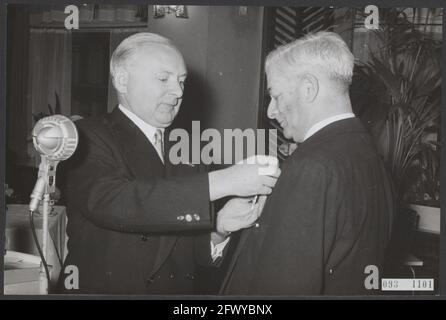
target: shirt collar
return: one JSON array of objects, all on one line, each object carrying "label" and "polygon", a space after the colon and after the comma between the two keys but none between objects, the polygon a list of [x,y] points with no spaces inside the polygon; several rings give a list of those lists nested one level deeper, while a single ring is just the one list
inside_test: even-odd
[{"label": "shirt collar", "polygon": [[164,134],[164,132],[165,128],[157,128],[147,123],[131,111],[120,104],[118,105],[119,109],[140,129],[153,145],[155,143],[154,138],[155,134],[158,129]]},{"label": "shirt collar", "polygon": [[313,125],[307,132],[304,138],[304,141],[319,131],[323,128],[334,122],[346,119],[355,117],[356,116],[352,113],[342,113],[344,114],[339,114],[325,119]]}]

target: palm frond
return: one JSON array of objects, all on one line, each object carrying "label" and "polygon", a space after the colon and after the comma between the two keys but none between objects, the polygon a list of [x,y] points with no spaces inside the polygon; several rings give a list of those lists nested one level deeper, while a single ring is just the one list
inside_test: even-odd
[{"label": "palm frond", "polygon": [[[378,149],[391,172],[397,192],[397,196],[400,201],[407,198],[407,191],[423,181],[429,193],[438,194],[438,187],[439,145],[426,142],[426,138],[429,134],[438,133],[440,114],[441,82],[439,52],[442,43],[432,39],[427,35],[417,29],[403,11],[393,8],[384,10],[382,14],[384,21],[382,28],[374,31],[379,42],[379,50],[370,54],[369,62],[358,65],[355,72],[357,78],[367,81],[367,86],[363,86],[363,96],[370,98],[361,103],[362,115],[371,115],[370,119],[371,131],[376,138]],[[379,98],[372,98],[373,94]]]}]

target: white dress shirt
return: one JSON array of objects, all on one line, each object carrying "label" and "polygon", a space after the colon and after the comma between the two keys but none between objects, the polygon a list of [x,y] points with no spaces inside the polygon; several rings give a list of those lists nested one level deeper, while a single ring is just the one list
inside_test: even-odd
[{"label": "white dress shirt", "polygon": [[219,258],[222,257],[224,248],[225,248],[228,243],[230,239],[230,237],[229,236],[226,240],[216,245],[213,244],[211,240],[211,256],[213,261],[215,261]]},{"label": "white dress shirt", "polygon": [[[157,128],[147,123],[136,115],[133,112],[119,104],[119,109],[141,130],[150,142],[154,147],[164,164],[164,159],[158,150],[155,144],[155,134],[157,131],[157,129],[160,129],[164,135],[164,128]],[[211,256],[214,261],[222,256],[223,251],[225,247],[229,241],[229,236],[225,241],[219,244],[214,245],[211,240]]]},{"label": "white dress shirt", "polygon": [[321,130],[321,129],[334,122],[350,118],[354,118],[356,116],[352,113],[345,113],[337,115],[336,115],[323,120],[313,125],[307,132],[304,138],[304,141],[313,135],[317,132]]},{"label": "white dress shirt", "polygon": [[147,123],[131,111],[120,104],[119,105],[119,109],[138,127],[144,134],[154,147],[158,154],[162,162],[164,163],[164,160],[162,154],[158,149],[155,143],[155,135],[157,131],[158,130],[162,130],[161,131],[164,135],[164,132],[165,128],[157,128]]}]

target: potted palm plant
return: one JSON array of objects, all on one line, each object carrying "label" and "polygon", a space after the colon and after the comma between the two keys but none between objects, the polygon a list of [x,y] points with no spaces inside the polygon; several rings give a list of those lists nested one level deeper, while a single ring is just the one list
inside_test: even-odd
[{"label": "potted palm plant", "polygon": [[414,191],[423,187],[428,189],[431,199],[438,199],[438,167],[439,151],[438,134],[440,111],[441,86],[440,57],[441,42],[433,39],[420,30],[404,16],[403,12],[396,9],[387,9],[384,14],[385,22],[379,30],[374,31],[379,49],[370,53],[370,60],[357,66],[354,84],[359,84],[360,88],[353,95],[360,117],[365,121],[376,139],[378,149],[390,171],[394,184],[397,203],[403,206],[414,198]]},{"label": "potted palm plant", "polygon": [[411,233],[425,223],[426,216],[439,231],[439,205],[439,138],[438,134],[440,114],[441,85],[440,58],[441,43],[424,32],[405,15],[404,11],[396,8],[380,9],[380,29],[372,31],[377,44],[375,51],[369,53],[369,61],[357,65],[351,93],[356,113],[368,127],[375,139],[377,148],[383,159],[392,178],[396,203],[396,215],[394,221],[394,238],[392,242],[390,252],[396,256],[395,261],[401,261],[413,246]]}]

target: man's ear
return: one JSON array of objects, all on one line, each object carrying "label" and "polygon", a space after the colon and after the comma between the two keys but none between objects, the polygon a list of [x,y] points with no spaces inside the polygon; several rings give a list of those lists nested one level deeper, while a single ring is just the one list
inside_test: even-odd
[{"label": "man's ear", "polygon": [[303,96],[306,102],[313,102],[316,98],[318,94],[319,90],[319,82],[317,77],[310,73],[306,73],[305,75],[304,73],[302,80],[303,80],[303,84],[304,92],[303,91],[304,96]]},{"label": "man's ear", "polygon": [[115,73],[114,79],[113,80],[115,87],[118,92],[122,94],[127,93],[127,86],[129,75],[127,71],[123,68],[118,68]]}]

